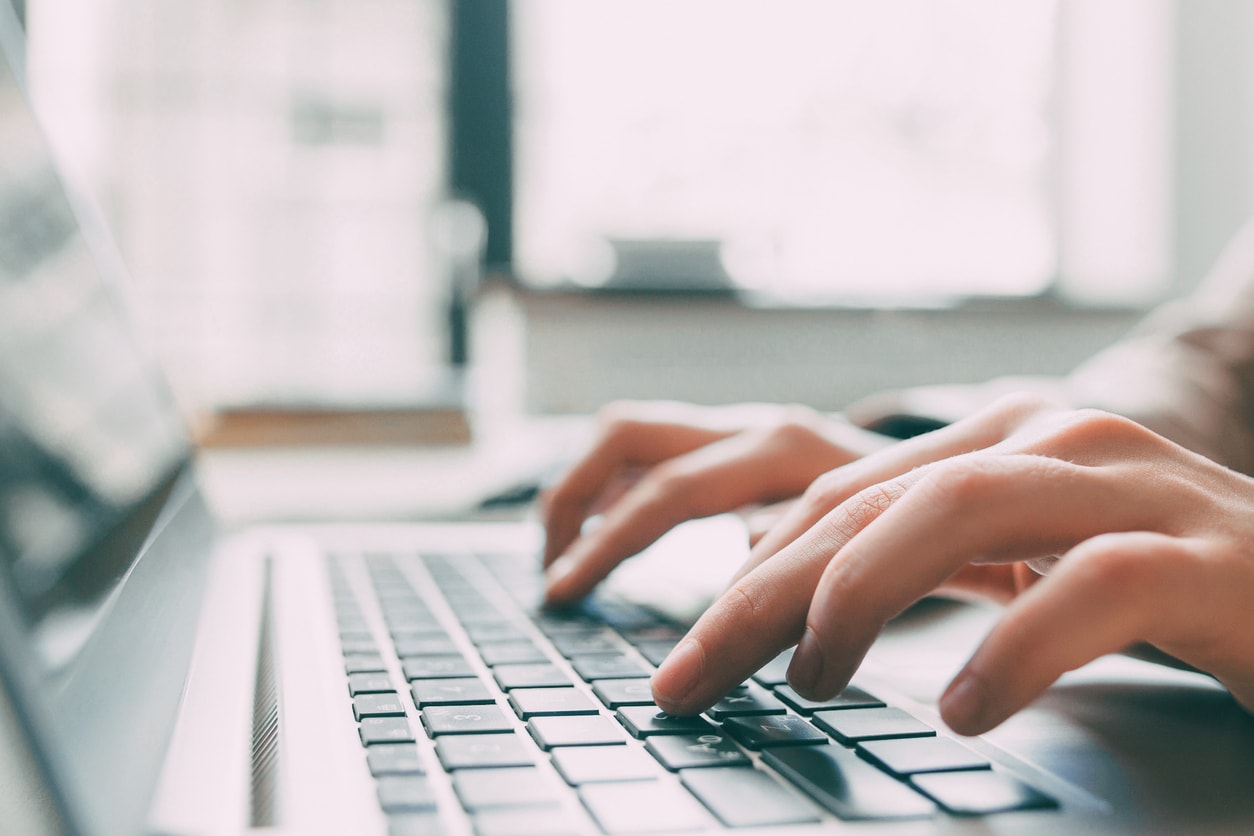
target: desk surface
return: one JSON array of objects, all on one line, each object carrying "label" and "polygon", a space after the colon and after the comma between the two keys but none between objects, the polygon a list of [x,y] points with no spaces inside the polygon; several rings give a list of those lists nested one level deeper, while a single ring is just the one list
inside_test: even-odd
[{"label": "desk surface", "polygon": [[217,448],[202,451],[198,457],[201,484],[213,510],[228,524],[268,521],[408,520],[462,517],[475,511],[481,499],[544,476],[578,449],[587,437],[590,422],[580,417],[550,417],[486,421],[475,425],[473,440],[468,445],[327,447]]}]

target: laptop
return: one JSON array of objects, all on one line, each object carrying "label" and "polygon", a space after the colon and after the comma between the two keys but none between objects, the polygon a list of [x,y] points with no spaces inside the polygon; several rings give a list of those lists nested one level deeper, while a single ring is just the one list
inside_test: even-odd
[{"label": "laptop", "polygon": [[569,612],[539,610],[541,533],[534,522],[477,520],[443,523],[278,523],[226,529],[208,512],[179,417],[125,317],[118,264],[97,217],[66,191],[21,92],[22,38],[10,7],[0,8],[0,436],[0,829],[16,833],[403,833],[518,834],[682,832],[871,833],[1247,832],[1254,828],[1254,721],[1211,679],[1123,657],[1106,658],[1070,674],[1031,707],[981,739],[958,738],[940,723],[935,699],[998,613],[990,608],[926,600],[891,623],[846,693],[823,704],[801,699],[785,682],[786,652],[700,718],[668,717],[651,704],[647,676],[684,632],[685,610],[719,584],[745,551],[743,531],[727,517],[683,527],[620,570],[605,591]]}]

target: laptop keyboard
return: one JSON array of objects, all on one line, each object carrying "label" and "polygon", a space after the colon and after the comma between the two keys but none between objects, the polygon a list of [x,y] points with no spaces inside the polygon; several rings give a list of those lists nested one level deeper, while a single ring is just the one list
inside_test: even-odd
[{"label": "laptop keyboard", "polygon": [[[578,610],[558,613],[536,610],[541,581],[531,559],[512,555],[370,555],[363,558],[369,585],[351,582],[353,556],[336,556],[328,561],[351,705],[369,771],[393,833],[472,832],[478,834],[644,833],[817,824],[822,822],[982,815],[1058,807],[1055,800],[954,739],[854,684],[835,699],[818,703],[801,697],[784,680],[791,654],[783,653],[700,717],[673,717],[660,712],[652,700],[648,677],[684,633],[682,629],[643,609],[619,602],[593,600]],[[385,634],[373,628],[369,612],[381,614]]]}]

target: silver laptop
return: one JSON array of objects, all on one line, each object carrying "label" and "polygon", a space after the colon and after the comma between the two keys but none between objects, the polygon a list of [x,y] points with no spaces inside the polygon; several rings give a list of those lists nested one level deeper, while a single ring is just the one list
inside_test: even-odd
[{"label": "silver laptop", "polygon": [[925,601],[892,623],[850,689],[828,703],[809,703],[787,687],[784,654],[700,718],[667,717],[651,704],[647,676],[685,629],[674,617],[705,575],[691,568],[709,559],[712,588],[744,549],[743,534],[725,519],[682,529],[624,569],[607,591],[571,612],[538,611],[540,533],[533,523],[271,525],[224,532],[205,509],[178,416],[132,335],[117,297],[118,268],[100,224],[67,195],[20,91],[21,35],[8,5],[0,8],[0,346],[0,831],[104,834],[229,832],[526,834],[741,831],[914,833],[1205,832],[1254,830],[1254,722],[1210,679],[1120,657],[1105,659],[1070,675],[1032,707],[983,739],[959,739],[940,723],[933,701],[997,613],[983,608]]}]

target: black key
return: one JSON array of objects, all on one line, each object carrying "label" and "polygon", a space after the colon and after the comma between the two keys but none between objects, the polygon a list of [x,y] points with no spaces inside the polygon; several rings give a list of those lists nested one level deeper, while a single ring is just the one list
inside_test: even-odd
[{"label": "black key", "polygon": [[474,677],[460,678],[414,680],[411,684],[411,691],[416,704],[420,708],[443,705],[463,705],[490,704],[495,702],[494,695],[483,681]]},{"label": "black key", "polygon": [[722,822],[731,827],[765,827],[819,822],[817,810],[805,799],[781,785],[764,772],[748,767],[713,770],[698,770],[682,773],[682,781]]},{"label": "black key", "polygon": [[612,638],[612,634],[607,631],[592,633],[576,633],[565,635],[556,635],[552,637],[552,641],[559,653],[566,657],[603,654],[622,654],[622,646]]},{"label": "black key", "polygon": [[807,715],[817,710],[849,709],[883,707],[885,704],[881,700],[854,686],[847,687],[842,693],[829,700],[813,701],[800,696],[790,685],[780,685],[774,688],[776,695],[795,710]]},{"label": "black key", "polygon": [[586,784],[579,788],[581,799],[603,830],[610,834],[627,833],[653,833],[675,831],[709,829],[713,824],[712,818],[694,798],[677,785],[661,781],[636,781],[634,782]]},{"label": "black key", "polygon": [[471,706],[433,706],[423,709],[420,713],[421,722],[431,737],[447,734],[478,734],[511,731],[513,725],[503,711],[494,705],[475,705]]},{"label": "black key", "polygon": [[341,642],[341,650],[344,655],[378,655],[379,651],[377,644],[371,639],[359,639],[345,640]]},{"label": "black key", "polygon": [[771,688],[775,686],[785,684],[787,680],[786,673],[795,649],[790,648],[780,654],[761,668],[751,677],[764,687]]},{"label": "black key", "polygon": [[497,622],[470,625],[466,627],[466,631],[471,641],[478,645],[491,642],[521,640],[527,638],[528,634],[522,626],[511,622]]},{"label": "black key", "polygon": [[586,681],[590,681],[606,679],[637,678],[651,674],[651,668],[640,660],[621,654],[614,655],[604,654],[598,655],[573,657],[570,661],[577,674]]},{"label": "black key", "polygon": [[656,666],[661,664],[669,655],[677,644],[679,640],[649,640],[636,643],[637,650],[652,664]]},{"label": "black key", "polygon": [[376,777],[387,774],[421,774],[424,770],[416,746],[406,743],[382,744],[370,746],[367,750],[367,761],[372,775]]},{"label": "black key", "polygon": [[413,742],[415,739],[405,718],[401,717],[368,717],[361,720],[359,726],[359,736],[363,744],[367,746],[382,743]]},{"label": "black key", "polygon": [[529,732],[541,748],[548,750],[556,747],[605,745],[624,743],[626,739],[620,726],[607,717],[598,714],[594,715],[560,716],[542,716],[531,719],[527,724]]},{"label": "black key", "polygon": [[596,783],[655,779],[659,774],[655,764],[640,749],[621,745],[604,746],[570,747],[554,749],[551,754],[554,765],[563,778],[571,785],[576,786],[588,783]]},{"label": "black key", "polygon": [[868,741],[858,744],[857,751],[861,755],[882,768],[900,777],[926,772],[934,772],[988,769],[991,765],[985,758],[954,739],[941,737]]},{"label": "black key", "polygon": [[416,656],[402,659],[402,666],[407,680],[446,678],[462,678],[474,676],[474,670],[464,658],[459,656]]},{"label": "black key", "polygon": [[405,710],[398,696],[394,694],[364,694],[353,698],[354,718],[359,721],[364,717],[405,716]]},{"label": "black key", "polygon": [[827,736],[800,717],[793,715],[771,715],[767,716],[737,717],[730,718],[724,722],[722,728],[743,745],[756,750],[777,747],[829,744]]},{"label": "black key", "polygon": [[553,688],[523,688],[511,690],[509,698],[511,704],[518,716],[525,720],[536,716],[596,714],[598,710],[596,705],[587,695],[573,687],[555,687]]},{"label": "black key", "polygon": [[472,813],[495,808],[514,807],[545,806],[557,803],[559,799],[552,784],[534,767],[509,767],[511,768],[462,770],[454,773],[452,779],[454,789],[464,808]]},{"label": "black key", "polygon": [[373,672],[369,673],[351,674],[348,678],[349,692],[351,696],[369,693],[395,693],[389,676],[385,673]]},{"label": "black key", "polygon": [[654,704],[651,686],[651,681],[647,678],[637,678],[633,679],[622,679],[600,680],[593,683],[593,691],[603,704],[612,709],[616,709],[623,706],[650,705]]},{"label": "black key", "polygon": [[[474,833],[478,836],[581,836],[589,831],[589,824],[573,821],[566,808],[559,805],[544,807],[489,809],[474,815]],[[441,831],[433,828],[421,832],[423,836]]]},{"label": "black key", "polygon": [[699,716],[679,717],[667,714],[655,705],[647,706],[625,706],[617,711],[618,716],[633,737],[642,738],[660,734],[703,734],[710,733],[715,729],[709,722]]},{"label": "black key", "polygon": [[515,733],[507,734],[449,735],[438,738],[435,745],[437,757],[446,770],[470,768],[522,766],[534,765],[533,756],[524,740]]},{"label": "black key", "polygon": [[486,665],[491,666],[516,663],[533,663],[549,661],[547,656],[530,641],[516,641],[512,642],[496,642],[479,645],[480,655]]},{"label": "black key", "polygon": [[720,732],[711,732],[706,734],[668,735],[656,735],[648,738],[645,747],[666,769],[673,771],[684,769],[750,765],[750,759],[733,741]]},{"label": "black key", "polygon": [[812,715],[812,723],[849,747],[861,741],[898,738],[923,737],[936,735],[933,729],[902,710],[890,707],[821,711]]},{"label": "black key", "polygon": [[730,717],[743,716],[781,714],[786,713],[786,706],[760,685],[751,682],[735,689],[707,711],[712,720],[722,721]]},{"label": "black key", "polygon": [[398,656],[407,657],[459,655],[459,651],[452,639],[445,635],[436,634],[428,637],[412,637],[401,639],[394,639],[395,649]]},{"label": "black key", "polygon": [[425,777],[417,775],[387,775],[379,778],[377,782],[378,797],[383,810],[388,813],[432,811],[436,810],[436,800],[434,792]]},{"label": "black key", "polygon": [[386,671],[386,667],[381,656],[377,654],[349,654],[344,657],[344,667],[346,674],[369,673],[382,672]]},{"label": "black key", "polygon": [[503,690],[526,687],[547,687],[566,686],[571,684],[569,677],[552,663],[526,663],[518,664],[499,665],[493,669],[493,676]]},{"label": "black key", "polygon": [[931,816],[936,808],[932,802],[862,760],[850,750],[831,745],[774,749],[764,753],[762,760],[809,795],[821,805],[840,818],[849,820],[911,818]]},{"label": "black key", "polygon": [[1051,809],[1058,807],[1057,801],[1016,778],[1003,772],[984,770],[922,774],[910,777],[910,783],[937,802],[947,811],[956,815],[983,815],[1020,810]]}]

